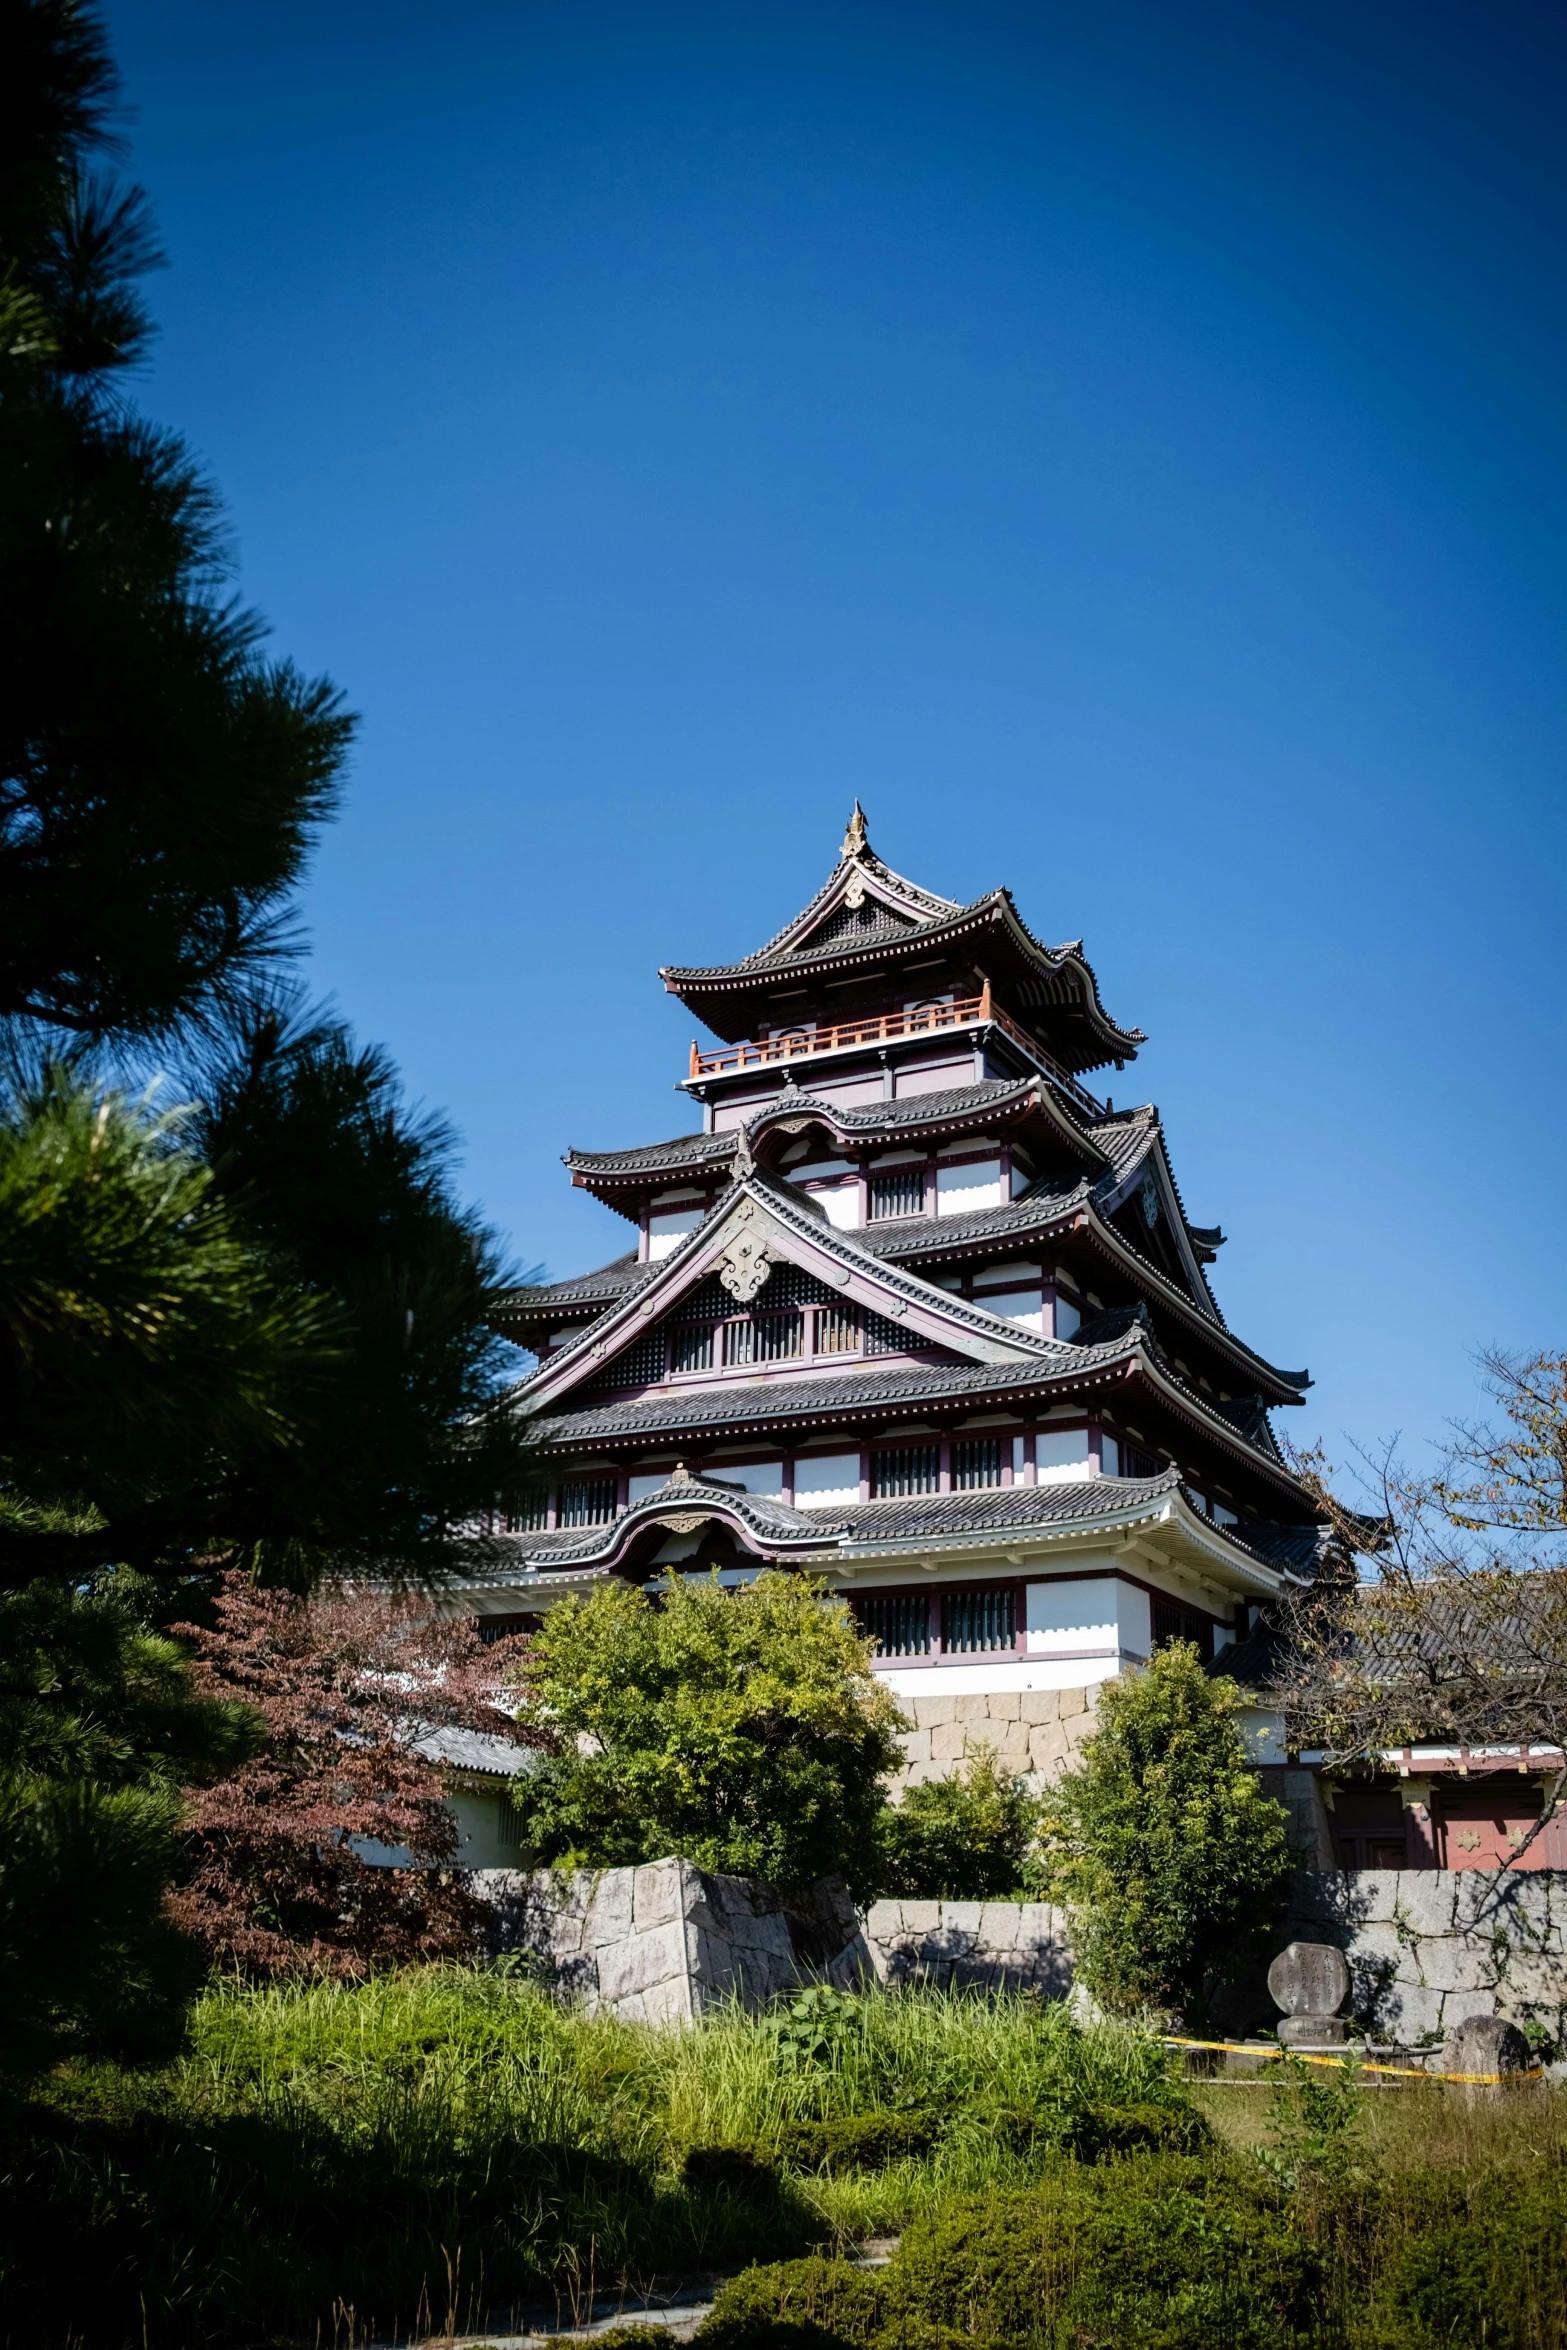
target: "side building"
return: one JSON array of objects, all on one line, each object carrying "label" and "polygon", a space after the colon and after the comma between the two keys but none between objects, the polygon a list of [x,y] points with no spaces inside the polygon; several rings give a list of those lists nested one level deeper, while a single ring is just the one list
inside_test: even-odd
[{"label": "side building", "polygon": [[769,1567],[805,1567],[842,1593],[877,1644],[877,1666],[910,1717],[909,1776],[941,1775],[980,1739],[1016,1768],[1054,1772],[1087,1726],[1098,1685],[1180,1636],[1212,1659],[1253,1634],[1282,1590],[1312,1573],[1323,1537],[1313,1505],[1280,1456],[1269,1413],[1301,1402],[1307,1374],[1278,1369],[1229,1331],[1208,1282],[1223,1234],[1188,1221],[1154,1107],[1113,1109],[1083,1078],[1133,1059],[1145,1037],[1110,1018],[1079,944],[1047,949],[1026,929],[1005,889],[961,906],[902,879],[872,853],[859,809],[824,888],[776,937],[732,967],[666,969],[663,982],[721,1041],[692,1049],[681,1087],[701,1113],[701,1131],[611,1153],[567,1153],[572,1181],[626,1219],[635,1244],[595,1273],[506,1295],[496,1322],[540,1358],[522,1390],[557,1467],[534,1523],[508,1528],[508,1563],[473,1588],[477,1612],[511,1628],[608,1575],[651,1584],[672,1569],[740,1582]]}]

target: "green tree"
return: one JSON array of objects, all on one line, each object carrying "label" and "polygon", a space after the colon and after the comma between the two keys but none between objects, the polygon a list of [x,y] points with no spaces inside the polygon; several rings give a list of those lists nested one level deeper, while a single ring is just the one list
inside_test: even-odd
[{"label": "green tree", "polygon": [[679,1854],[708,1869],[758,1878],[789,1890],[841,1869],[857,1882],[873,1874],[875,1835],[903,1718],[870,1668],[871,1644],[854,1628],[845,1605],[804,1575],[767,1573],[731,1592],[711,1579],[671,1579],[655,1597],[618,1582],[551,1609],[520,1667],[520,1722],[548,1736],[555,1752],[516,1786],[528,1839],[539,1858],[581,1865],[619,1865]]},{"label": "green tree", "polygon": [[118,82],[98,15],[75,0],[12,0],[0,15],[0,887],[0,1025],[96,1040],[168,1038],[190,1023],[212,1024],[288,944],[288,905],[314,836],[335,806],[352,725],[333,687],[263,655],[263,625],[230,594],[233,560],[217,498],[182,439],[142,418],[123,396],[124,373],[145,354],[152,327],[137,281],[159,257],[143,192],[115,177]]},{"label": "green tree", "polygon": [[1002,1768],[992,1748],[981,1746],[951,1776],[910,1787],[899,1804],[888,1807],[879,1824],[877,1892],[887,1897],[976,1900],[1006,1898],[1022,1888],[1039,1808],[1019,1777]]},{"label": "green tree", "polygon": [[202,1968],[198,1952],[166,1916],[163,1892],[178,1862],[182,1786],[208,1782],[253,1753],[263,1730],[249,1707],[195,1694],[183,1649],[145,1627],[132,1579],[112,1576],[90,1591],[42,1583],[0,1594],[0,2073],[25,2072],[78,2045],[144,2057],[166,2052],[178,2034],[184,2003]]},{"label": "green tree", "polygon": [[1078,1979],[1109,2009],[1127,2012],[1154,2006],[1199,2021],[1213,1986],[1233,1975],[1260,1946],[1285,1907],[1290,1860],[1284,1809],[1265,1794],[1246,1757],[1235,1719],[1241,1700],[1232,1682],[1207,1675],[1194,1645],[1174,1642],[1157,1651],[1146,1667],[1103,1685],[1097,1727],[1085,1741],[1080,1767],[1062,1777],[1045,1796],[1036,1874],[1041,1891],[1069,1909]]}]

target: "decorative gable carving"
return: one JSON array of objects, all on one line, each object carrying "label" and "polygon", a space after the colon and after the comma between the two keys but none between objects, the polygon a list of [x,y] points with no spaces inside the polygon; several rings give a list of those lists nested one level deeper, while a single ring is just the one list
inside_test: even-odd
[{"label": "decorative gable carving", "polygon": [[737,1235],[719,1260],[718,1277],[724,1288],[741,1304],[749,1304],[759,1293],[771,1276],[774,1253],[771,1247],[756,1230],[746,1230]]}]

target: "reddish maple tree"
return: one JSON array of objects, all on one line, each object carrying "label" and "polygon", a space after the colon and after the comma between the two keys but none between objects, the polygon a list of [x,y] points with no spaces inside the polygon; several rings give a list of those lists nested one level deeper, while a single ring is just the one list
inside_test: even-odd
[{"label": "reddish maple tree", "polygon": [[[211,1626],[181,1626],[194,1645],[193,1679],[200,1694],[247,1701],[260,1715],[266,1739],[252,1759],[216,1785],[187,1789],[187,1867],[169,1902],[174,1916],[219,1965],[261,1978],[308,1971],[355,1977],[376,1967],[471,1954],[485,1912],[464,1871],[453,1865],[459,1836],[431,1739],[443,1730],[475,1730],[521,1745],[535,1742],[496,1702],[523,1642],[511,1637],[486,1646],[467,1619],[438,1616],[427,1603],[354,1587],[302,1600],[285,1592],[256,1588],[237,1570],[224,1577]],[[366,1845],[403,1852],[411,1865],[377,1865]]]}]

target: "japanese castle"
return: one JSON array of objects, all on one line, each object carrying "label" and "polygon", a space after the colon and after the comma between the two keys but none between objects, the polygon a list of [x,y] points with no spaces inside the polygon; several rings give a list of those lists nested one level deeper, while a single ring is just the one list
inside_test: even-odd
[{"label": "japanese castle", "polygon": [[837,865],[819,894],[770,941],[732,966],[664,969],[662,980],[720,1042],[693,1046],[683,1078],[700,1130],[609,1153],[568,1152],[570,1179],[626,1220],[633,1244],[595,1273],[507,1293],[495,1319],[539,1358],[519,1397],[536,1416],[557,1471],[533,1522],[508,1529],[508,1564],[473,1591],[478,1612],[520,1626],[557,1599],[612,1575],[650,1584],[674,1569],[740,1582],[767,1568],[805,1567],[847,1597],[910,1721],[913,1775],[937,1774],[983,1737],[1015,1768],[1047,1770],[1068,1752],[1098,1684],[1178,1636],[1212,1656],[1248,1636],[1281,1588],[1314,1568],[1321,1538],[1314,1508],[1280,1455],[1269,1412],[1301,1402],[1307,1374],[1278,1369],[1229,1331],[1208,1283],[1223,1233],[1188,1221],[1154,1107],[1114,1108],[1083,1080],[1134,1059],[1145,1036],[1109,1017],[1079,942],[1047,948],[1029,932],[1005,888],[960,905],[903,879],[874,855],[857,805]]}]

